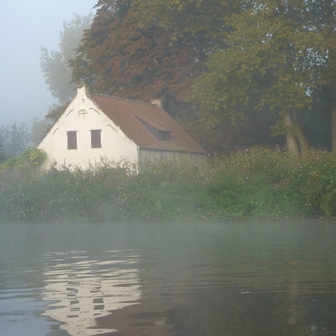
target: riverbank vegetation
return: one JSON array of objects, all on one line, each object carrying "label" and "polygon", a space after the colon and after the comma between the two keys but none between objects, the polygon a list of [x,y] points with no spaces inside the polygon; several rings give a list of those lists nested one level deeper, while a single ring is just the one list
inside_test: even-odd
[{"label": "riverbank vegetation", "polygon": [[178,165],[170,162],[162,162],[150,165],[139,175],[132,173],[132,167],[120,164],[116,167],[102,161],[100,167],[87,170],[73,169],[41,171],[34,165],[23,165],[0,170],[0,220],[5,221],[25,221],[29,222],[70,221],[140,221],[229,220],[270,218],[331,217],[336,215],[336,154],[324,151],[310,151],[298,157],[285,150],[277,149],[254,148],[237,154],[229,158],[216,158],[208,161],[202,169],[196,169],[187,163]]}]

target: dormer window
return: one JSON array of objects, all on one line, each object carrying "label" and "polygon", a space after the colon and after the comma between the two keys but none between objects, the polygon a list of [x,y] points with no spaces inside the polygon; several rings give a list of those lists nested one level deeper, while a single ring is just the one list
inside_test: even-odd
[{"label": "dormer window", "polygon": [[170,133],[169,131],[165,131],[159,130],[158,133],[158,139],[161,140],[170,140]]},{"label": "dormer window", "polygon": [[171,131],[168,130],[163,127],[156,122],[148,118],[145,120],[141,118],[136,117],[147,130],[149,131],[159,140],[167,141],[170,140],[170,135]]}]

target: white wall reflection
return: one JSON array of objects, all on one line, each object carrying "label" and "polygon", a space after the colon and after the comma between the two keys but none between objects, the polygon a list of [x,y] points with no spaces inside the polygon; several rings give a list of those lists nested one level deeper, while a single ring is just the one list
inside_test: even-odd
[{"label": "white wall reflection", "polygon": [[71,335],[84,335],[89,336],[110,333],[118,330],[97,328],[96,319],[108,315],[113,311],[121,309],[127,306],[138,304],[141,294],[139,276],[137,267],[138,255],[135,251],[106,251],[104,255],[95,260],[88,257],[84,251],[75,251],[67,253],[51,253],[46,257],[50,260],[48,269],[44,273],[47,283],[43,290],[42,295],[43,300],[52,301],[44,314],[63,323],[60,327]]}]

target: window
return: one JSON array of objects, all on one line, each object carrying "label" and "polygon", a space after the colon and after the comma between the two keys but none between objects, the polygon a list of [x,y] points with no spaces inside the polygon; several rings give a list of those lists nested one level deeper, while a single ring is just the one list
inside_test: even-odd
[{"label": "window", "polygon": [[101,148],[101,130],[91,130],[91,148]]},{"label": "window", "polygon": [[162,131],[158,131],[158,139],[161,140],[170,140],[170,132],[168,131],[164,131],[160,130]]},{"label": "window", "polygon": [[68,131],[67,134],[67,149],[77,149],[77,131]]}]

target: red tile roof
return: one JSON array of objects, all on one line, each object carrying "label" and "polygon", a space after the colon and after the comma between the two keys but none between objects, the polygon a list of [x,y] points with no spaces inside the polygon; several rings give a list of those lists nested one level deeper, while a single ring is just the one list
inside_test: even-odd
[{"label": "red tile roof", "polygon": [[[129,138],[135,142],[141,148],[172,151],[188,152],[205,154],[204,150],[177,124],[166,112],[155,105],[141,102],[128,100],[114,97],[92,94],[91,98],[98,106],[125,134]],[[158,130],[170,131],[170,140],[159,140],[149,131],[139,119],[144,121]]]}]

